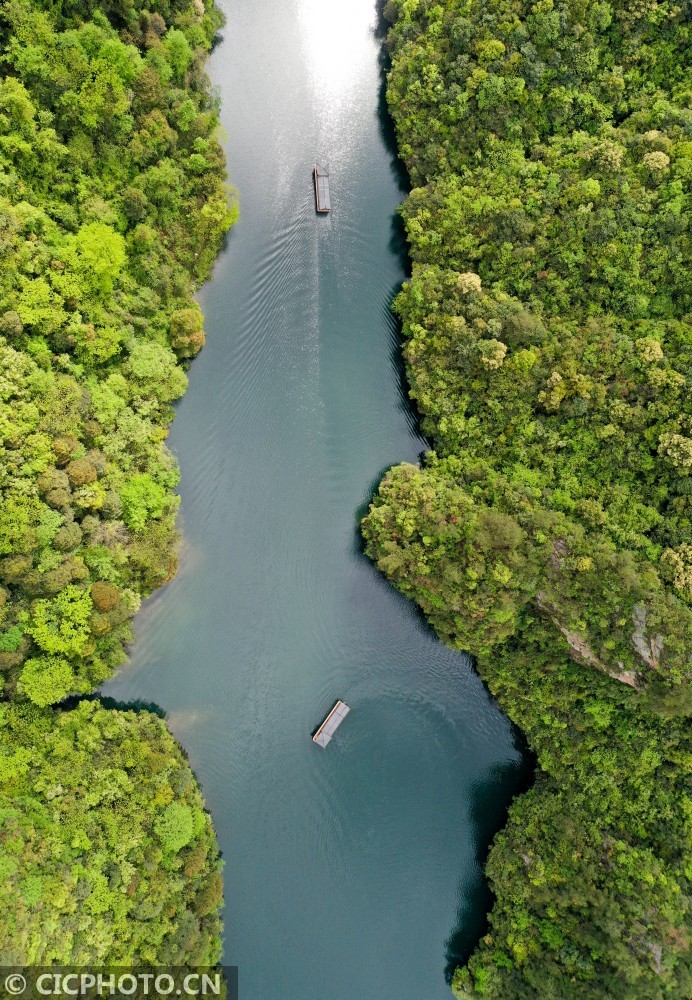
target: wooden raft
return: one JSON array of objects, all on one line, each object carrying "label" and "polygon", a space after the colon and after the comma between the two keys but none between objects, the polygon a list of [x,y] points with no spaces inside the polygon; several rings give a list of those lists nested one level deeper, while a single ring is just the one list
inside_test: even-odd
[{"label": "wooden raft", "polygon": [[313,737],[313,741],[323,748],[326,748],[338,727],[343,721],[350,710],[349,706],[341,700],[337,700],[337,702],[318,729]]},{"label": "wooden raft", "polygon": [[314,174],[316,209],[318,213],[328,213],[331,209],[329,185],[329,169],[318,162],[314,166]]}]

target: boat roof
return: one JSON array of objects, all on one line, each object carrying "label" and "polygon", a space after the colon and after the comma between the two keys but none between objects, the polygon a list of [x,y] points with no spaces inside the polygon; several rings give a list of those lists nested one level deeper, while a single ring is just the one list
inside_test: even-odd
[{"label": "boat roof", "polygon": [[331,207],[329,187],[329,176],[328,169],[320,163],[315,163],[315,181],[317,208],[318,212],[326,212],[330,211]]},{"label": "boat roof", "polygon": [[313,741],[325,748],[331,740],[336,730],[350,710],[348,705],[343,702],[338,700],[333,708],[314,736]]}]

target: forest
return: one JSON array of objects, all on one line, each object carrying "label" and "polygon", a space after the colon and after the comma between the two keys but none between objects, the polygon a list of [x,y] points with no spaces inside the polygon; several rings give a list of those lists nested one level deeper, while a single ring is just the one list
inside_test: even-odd
[{"label": "forest", "polygon": [[538,762],[533,787],[514,801],[486,861],[494,902],[486,933],[472,954],[461,957],[451,983],[455,996],[499,1000],[661,1000],[692,995],[688,945],[689,809],[688,797],[692,566],[692,457],[689,182],[692,169],[689,9],[668,0],[587,3],[583,0],[388,0],[388,103],[413,189],[402,208],[413,272],[394,303],[402,322],[408,382],[431,447],[422,464],[396,466],[385,475],[363,524],[366,551],[396,587],[418,603],[444,643],[475,655],[479,673],[503,709],[525,734]]},{"label": "forest", "polygon": [[90,963],[213,964],[220,958],[221,863],[211,821],[183,752],[155,714],[108,708],[88,696],[124,662],[139,602],[176,573],[177,466],[165,443],[175,401],[186,391],[186,366],[204,344],[203,317],[193,297],[210,270],[237,209],[226,183],[217,107],[203,67],[223,18],[209,0],[6,0],[0,6],[0,235],[3,264],[0,277],[0,859],[3,905],[0,920],[0,958],[4,964]]}]

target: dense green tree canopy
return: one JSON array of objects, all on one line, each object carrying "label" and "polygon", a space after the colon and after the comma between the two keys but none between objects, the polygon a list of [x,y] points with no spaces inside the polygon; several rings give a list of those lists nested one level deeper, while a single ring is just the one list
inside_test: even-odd
[{"label": "dense green tree canopy", "polygon": [[0,706],[0,794],[3,833],[0,866],[5,903],[0,924],[0,956],[4,964],[77,964],[105,962],[117,965],[142,964],[214,964],[219,958],[220,863],[211,821],[185,759],[161,720],[150,714],[108,710],[93,702],[83,702],[75,710],[58,712],[21,703]]},{"label": "dense green tree canopy", "polygon": [[538,753],[536,787],[513,805],[508,826],[491,851],[487,870],[497,899],[486,938],[453,982],[460,997],[648,1000],[684,995],[690,986],[683,960],[685,826],[683,717],[689,709],[692,572],[692,457],[689,182],[692,166],[688,80],[690,22],[680,5],[654,0],[632,4],[505,0],[389,0],[391,67],[387,90],[400,148],[415,187],[402,209],[410,244],[412,274],[395,303],[403,324],[409,383],[433,448],[421,467],[404,465],[387,473],[364,524],[367,551],[393,582],[420,604],[444,641],[477,654],[481,674]]},{"label": "dense green tree canopy", "polygon": [[[0,491],[0,580],[4,597],[0,615],[0,663],[6,694],[37,695],[40,704],[61,700],[69,676],[73,693],[90,691],[122,661],[130,620],[141,598],[173,575],[177,470],[164,444],[173,401],[183,394],[187,381],[179,362],[197,353],[204,340],[201,315],[191,296],[205,276],[232,217],[223,180],[223,156],[215,137],[218,119],[201,74],[201,58],[219,24],[217,11],[192,3],[160,4],[160,10],[139,10],[132,4],[112,4],[113,24],[86,4],[36,4],[11,0],[2,7],[4,80],[0,81],[0,150],[3,268],[0,277]],[[91,605],[90,588],[107,582],[118,587],[118,600],[104,610]],[[19,680],[27,660],[29,684]]]},{"label": "dense green tree canopy", "polygon": [[122,663],[140,600],[174,575],[177,466],[164,444],[174,402],[186,389],[185,365],[204,344],[202,315],[192,296],[209,272],[234,212],[226,185],[217,111],[204,75],[204,59],[222,19],[210,0],[101,0],[8,0],[0,5],[0,509],[0,869],[11,900],[0,916],[0,953],[5,963],[210,963],[219,959],[221,881],[215,839],[189,767],[162,723],[150,715],[107,711],[87,702],[76,708],[51,708],[69,695],[88,695]]}]

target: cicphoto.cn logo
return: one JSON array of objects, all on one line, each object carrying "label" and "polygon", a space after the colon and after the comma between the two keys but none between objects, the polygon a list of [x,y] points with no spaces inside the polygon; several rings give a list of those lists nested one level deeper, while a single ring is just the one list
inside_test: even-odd
[{"label": "cicphoto.cn logo", "polygon": [[178,967],[170,968],[125,969],[65,968],[40,968],[4,969],[0,974],[0,994],[9,997],[37,998],[44,997],[114,998],[167,997],[195,998],[200,997],[224,1000],[237,1000],[237,967],[223,967],[196,969]]}]

